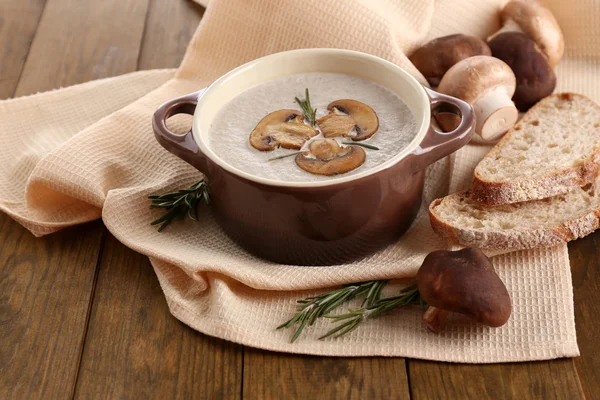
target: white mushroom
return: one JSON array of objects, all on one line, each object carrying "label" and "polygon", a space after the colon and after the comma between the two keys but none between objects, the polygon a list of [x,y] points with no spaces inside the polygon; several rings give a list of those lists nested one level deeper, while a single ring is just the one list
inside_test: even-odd
[{"label": "white mushroom", "polygon": [[[518,111],[511,100],[515,91],[516,83],[515,75],[507,64],[500,60],[489,56],[476,56],[462,60],[449,69],[442,79],[438,88],[438,92],[462,99],[472,105],[476,120],[476,131],[484,140],[489,141],[497,139],[514,125],[518,118]],[[451,130],[454,128],[445,126],[444,119],[437,119],[444,130]]]},{"label": "white mushroom", "polygon": [[564,53],[564,39],[563,34],[553,14],[536,0],[511,0],[504,8],[501,14],[503,23],[503,27],[488,39],[489,42],[496,36],[502,33],[509,32],[523,32],[530,36],[545,55],[552,67],[560,61]]},{"label": "white mushroom", "polygon": [[317,129],[303,123],[304,116],[296,110],[285,109],[270,113],[261,120],[250,134],[249,141],[252,146],[258,150],[263,151],[270,151],[280,147],[288,149],[301,149],[306,141],[319,133]]}]

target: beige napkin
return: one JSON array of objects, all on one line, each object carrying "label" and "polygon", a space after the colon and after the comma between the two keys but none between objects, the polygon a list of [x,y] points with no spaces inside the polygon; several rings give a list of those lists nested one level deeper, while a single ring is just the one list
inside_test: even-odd
[{"label": "beige napkin", "polygon": [[[422,80],[404,54],[427,39],[460,31],[484,37],[498,28],[497,12],[505,1],[431,0],[304,0],[301,7],[293,0],[212,0],[174,80],[171,71],[146,71],[0,103],[0,207],[38,236],[102,216],[109,230],[128,246],[150,257],[173,315],[198,331],[255,347],[279,351],[338,356],[402,356],[448,361],[480,363],[542,359],[579,355],[575,335],[571,279],[566,245],[494,256],[495,267],[511,293],[514,311],[508,324],[496,330],[478,326],[459,318],[441,335],[430,334],[422,327],[419,308],[410,308],[370,321],[343,338],[321,341],[315,339],[331,326],[327,321],[317,323],[295,344],[288,343],[291,332],[273,329],[295,312],[295,299],[319,292],[319,288],[378,278],[404,278],[413,276],[426,253],[446,247],[446,243],[431,231],[425,209],[430,200],[469,185],[473,168],[487,149],[471,145],[428,168],[422,211],[408,233],[396,244],[367,259],[347,265],[311,268],[275,264],[250,256],[221,233],[208,210],[202,210],[200,222],[175,223],[160,234],[148,223],[160,213],[148,208],[147,195],[185,186],[201,177],[197,171],[164,150],[155,142],[150,124],[151,114],[163,101],[200,89],[232,68],[262,55],[294,48],[317,47],[347,48],[375,54],[402,66]],[[597,0],[549,0],[546,4],[553,10],[567,35],[567,57],[558,67],[560,90],[574,90],[599,100],[600,25]],[[188,122],[179,119],[172,123],[182,130]]]}]

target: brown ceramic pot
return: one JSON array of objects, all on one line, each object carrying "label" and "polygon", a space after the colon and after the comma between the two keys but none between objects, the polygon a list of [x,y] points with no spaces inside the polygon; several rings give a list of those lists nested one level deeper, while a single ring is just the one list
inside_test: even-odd
[{"label": "brown ceramic pot", "polygon": [[[156,111],[152,122],[156,138],[166,149],[191,164],[205,174],[209,182],[212,208],[223,230],[240,245],[255,255],[280,263],[304,265],[328,265],[351,261],[369,255],[399,239],[412,223],[420,207],[426,166],[457,150],[469,141],[473,132],[474,120],[471,107],[465,102],[424,88],[409,74],[394,64],[373,56],[353,51],[329,49],[303,49],[274,54],[251,62],[233,70],[216,81],[209,88],[167,102]],[[285,182],[256,177],[227,164],[208,147],[207,133],[212,119],[221,107],[242,91],[267,80],[292,74],[308,72],[335,72],[358,76],[383,85],[401,97],[414,114],[419,130],[413,141],[401,152],[385,163],[355,175],[334,177],[330,180],[313,182]],[[446,133],[438,131],[431,126],[432,111],[451,107],[463,118],[457,130]],[[183,135],[173,134],[166,126],[166,118],[179,113],[194,114],[192,130]]]}]

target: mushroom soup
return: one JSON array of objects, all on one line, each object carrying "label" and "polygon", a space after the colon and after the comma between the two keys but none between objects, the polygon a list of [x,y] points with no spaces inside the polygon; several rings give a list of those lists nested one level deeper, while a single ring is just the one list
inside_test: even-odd
[{"label": "mushroom soup", "polygon": [[216,115],[209,129],[209,145],[216,155],[235,168],[256,176],[282,181],[301,182],[322,180],[355,174],[380,165],[400,152],[410,143],[417,133],[416,120],[407,105],[395,94],[383,86],[367,80],[349,75],[333,73],[304,73],[271,80],[252,87],[233,98]]}]

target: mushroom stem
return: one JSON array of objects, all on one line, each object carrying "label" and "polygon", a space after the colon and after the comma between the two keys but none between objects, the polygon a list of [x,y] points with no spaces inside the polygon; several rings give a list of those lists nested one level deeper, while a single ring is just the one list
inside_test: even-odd
[{"label": "mushroom stem", "polygon": [[423,320],[426,324],[428,330],[434,333],[438,333],[442,330],[445,325],[448,314],[448,311],[435,307],[429,306],[423,315]]},{"label": "mushroom stem", "polygon": [[518,118],[518,111],[509,96],[503,88],[497,87],[474,102],[473,106],[476,119],[476,130],[484,140],[492,141],[498,138],[515,125]]}]

